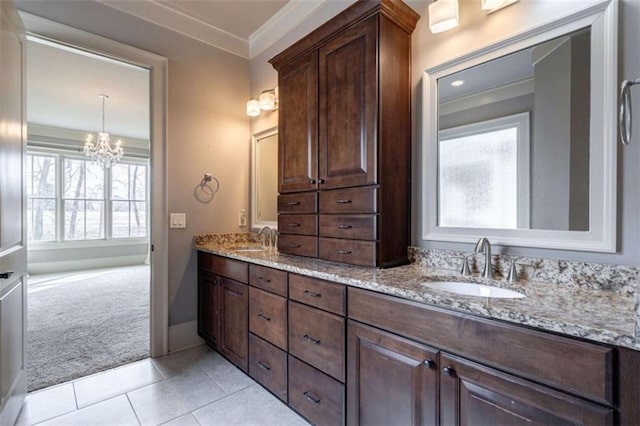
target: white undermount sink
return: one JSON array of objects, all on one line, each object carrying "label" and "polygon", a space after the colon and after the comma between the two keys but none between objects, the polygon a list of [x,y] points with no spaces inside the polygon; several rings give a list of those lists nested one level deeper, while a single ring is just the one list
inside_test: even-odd
[{"label": "white undermount sink", "polygon": [[434,289],[462,295],[489,298],[508,298],[508,299],[523,298],[527,296],[515,291],[482,284],[461,282],[437,281],[431,282],[423,282],[421,285]]}]

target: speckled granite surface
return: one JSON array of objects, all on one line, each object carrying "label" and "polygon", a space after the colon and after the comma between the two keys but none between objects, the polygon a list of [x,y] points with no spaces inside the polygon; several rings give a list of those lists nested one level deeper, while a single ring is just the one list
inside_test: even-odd
[{"label": "speckled granite surface", "polygon": [[[409,265],[388,269],[364,268],[281,254],[262,252],[239,252],[228,250],[229,246],[238,244],[259,245],[251,236],[230,236],[224,233],[225,237],[196,236],[196,248],[203,251],[287,271],[328,280],[451,309],[530,326],[596,341],[640,350],[640,298],[634,291],[638,277],[637,268],[618,268],[614,266],[587,264],[531,259],[538,262],[538,274],[526,281],[510,284],[502,280],[489,281],[474,277],[462,277],[456,270],[456,262],[449,259],[454,252],[425,253],[415,248],[411,250],[415,262]],[[459,295],[427,288],[420,283],[436,280],[472,281],[490,284],[524,293],[528,297],[519,299],[490,299]]]}]

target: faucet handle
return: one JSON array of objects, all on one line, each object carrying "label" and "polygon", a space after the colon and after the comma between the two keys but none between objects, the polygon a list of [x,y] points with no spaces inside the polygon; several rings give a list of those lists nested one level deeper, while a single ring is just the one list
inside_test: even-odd
[{"label": "faucet handle", "polygon": [[464,254],[461,256],[455,256],[451,258],[455,259],[459,259],[462,260],[460,270],[460,274],[464,276],[469,276],[471,275],[471,271],[468,259],[471,256],[473,256],[473,254],[466,253],[468,254]]},{"label": "faucet handle", "polygon": [[520,262],[513,260],[512,259],[511,265],[508,272],[507,281],[512,283],[518,281],[518,275],[519,277],[517,266],[519,265],[525,267],[536,267],[532,264],[527,262]]}]

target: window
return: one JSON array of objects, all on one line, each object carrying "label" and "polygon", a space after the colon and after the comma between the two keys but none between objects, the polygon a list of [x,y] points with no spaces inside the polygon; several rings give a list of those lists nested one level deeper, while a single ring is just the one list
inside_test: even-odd
[{"label": "window", "polygon": [[439,196],[439,226],[508,229],[529,228],[529,183],[530,179],[529,166],[529,126],[528,113],[523,113],[497,119],[475,123],[441,131],[439,139],[438,168]]},{"label": "window", "polygon": [[111,191],[112,213],[112,238],[145,237],[146,231],[146,166],[130,164],[118,164],[111,167]]},{"label": "window", "polygon": [[45,153],[34,151],[28,153],[27,181],[28,201],[28,241],[68,241],[125,238],[138,238],[147,236],[147,163],[130,159],[105,169],[83,157],[65,152]]},{"label": "window", "polygon": [[63,158],[63,180],[64,184],[63,199],[65,240],[104,239],[104,224],[105,220],[104,213],[104,190],[105,172],[102,167],[86,160]]},{"label": "window", "polygon": [[27,202],[28,240],[33,241],[52,241],[56,240],[56,207],[57,203],[56,194],[57,190],[56,173],[56,157],[45,155],[29,155],[27,163]]}]

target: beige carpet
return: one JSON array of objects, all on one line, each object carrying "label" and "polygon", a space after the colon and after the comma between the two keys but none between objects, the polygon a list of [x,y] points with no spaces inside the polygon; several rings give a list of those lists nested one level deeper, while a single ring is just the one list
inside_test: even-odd
[{"label": "beige carpet", "polygon": [[144,358],[149,357],[149,265],[90,270],[77,272],[41,275],[34,275],[29,278],[28,299],[27,370],[29,392],[38,389],[71,380]]}]

